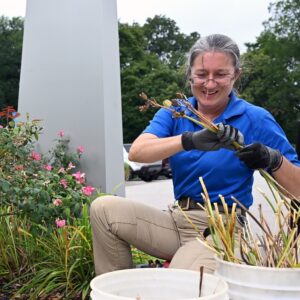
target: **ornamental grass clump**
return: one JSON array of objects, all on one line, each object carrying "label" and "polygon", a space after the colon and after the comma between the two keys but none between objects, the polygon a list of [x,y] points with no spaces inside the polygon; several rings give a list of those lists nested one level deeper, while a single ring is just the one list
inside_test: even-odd
[{"label": "ornamental grass clump", "polygon": [[[60,228],[54,228],[50,231],[44,226],[35,224],[39,227],[39,235],[37,236],[31,233],[32,222],[28,218],[18,215],[8,215],[0,217],[0,299],[27,299],[31,300],[42,299],[89,299],[90,286],[90,281],[95,275],[93,258],[91,230],[88,213],[88,206],[86,203],[82,208],[81,217],[73,220],[73,225],[66,225]],[[0,207],[0,213],[9,212],[5,209]]]},{"label": "ornamental grass clump", "polygon": [[[285,195],[285,200],[277,191],[273,189],[272,194],[276,196],[273,201],[265,195],[263,195],[270,206],[274,215],[274,225],[269,223],[263,213],[260,205],[259,210],[259,217],[257,218],[239,201],[233,197],[232,198],[235,202],[230,213],[223,197],[220,196],[224,209],[224,213],[220,214],[217,206],[211,203],[207,190],[201,177],[200,181],[204,191],[202,195],[205,203],[203,208],[206,212],[208,216],[211,240],[204,241],[221,257],[227,261],[238,263],[244,263],[248,265],[269,267],[282,268],[300,268],[300,238],[298,224],[300,220],[300,210],[295,203],[295,199],[288,199]],[[242,216],[237,216],[236,207],[237,205],[246,211],[249,217],[245,220]],[[254,221],[260,230],[254,234],[252,227]],[[242,224],[237,223],[240,218]]]},{"label": "ornamental grass clump", "polygon": [[[209,239],[205,238],[188,217],[184,210],[180,210],[199,234],[199,242],[203,243],[223,259],[235,263],[244,263],[248,265],[282,268],[300,268],[300,231],[299,227],[300,221],[300,203],[298,199],[286,190],[265,170],[259,168],[259,174],[265,179],[273,197],[273,201],[263,193],[261,193],[271,208],[275,221],[275,226],[270,226],[260,207],[259,212],[259,218],[256,218],[237,198],[231,197],[235,203],[231,206],[230,212],[223,196],[220,194],[220,200],[223,205],[224,212],[220,213],[217,204],[211,202],[203,180],[200,178],[203,192],[202,196],[205,204],[202,207],[207,213],[210,232]],[[218,127],[209,120],[200,112],[195,109],[188,101],[185,95],[178,93],[178,98],[164,101],[160,104],[154,99],[150,99],[143,92],[140,96],[146,103],[139,109],[143,111],[151,107],[162,108],[171,111],[174,118],[185,118],[213,132],[217,133]],[[249,219],[256,223],[261,232],[255,234]],[[247,212],[247,218],[237,214],[237,206]],[[198,119],[191,117],[186,114],[187,110],[193,113]],[[236,150],[240,149],[244,146],[234,143]]]}]

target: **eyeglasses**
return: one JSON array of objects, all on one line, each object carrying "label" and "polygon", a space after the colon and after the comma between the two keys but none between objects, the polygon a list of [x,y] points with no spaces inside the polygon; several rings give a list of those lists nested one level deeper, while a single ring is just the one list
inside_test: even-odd
[{"label": "eyeglasses", "polygon": [[196,75],[191,77],[190,80],[191,84],[197,86],[203,86],[207,85],[210,80],[214,81],[216,85],[228,85],[234,78],[233,74],[218,74],[213,77],[215,78],[208,78],[208,75]]}]

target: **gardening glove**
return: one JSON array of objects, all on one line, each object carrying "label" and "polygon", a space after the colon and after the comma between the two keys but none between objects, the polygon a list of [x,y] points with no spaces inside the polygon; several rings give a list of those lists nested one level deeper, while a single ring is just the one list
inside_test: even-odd
[{"label": "gardening glove", "polygon": [[227,148],[225,149],[235,150],[235,146],[231,143],[236,142],[243,146],[244,140],[243,134],[239,130],[235,128],[230,125],[225,125],[222,123],[217,124],[218,129],[217,134],[207,129],[202,130],[194,132],[184,132],[181,139],[183,148],[187,151],[195,149],[205,151],[215,151],[221,148]]},{"label": "gardening glove", "polygon": [[236,156],[242,161],[251,169],[265,169],[271,173],[277,171],[281,166],[283,161],[283,157],[281,153],[277,150],[268,147],[260,143],[255,143],[247,146],[241,149],[236,152]]}]

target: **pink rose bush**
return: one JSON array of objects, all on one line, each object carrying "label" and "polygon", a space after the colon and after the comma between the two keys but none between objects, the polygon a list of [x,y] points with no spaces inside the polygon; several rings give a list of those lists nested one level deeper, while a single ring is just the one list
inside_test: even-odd
[{"label": "pink rose bush", "polygon": [[85,173],[81,173],[80,171],[77,172],[72,174],[72,175],[78,183],[83,184],[85,181]]},{"label": "pink rose bush", "polygon": [[61,129],[57,135],[56,143],[52,150],[48,153],[42,154],[35,150],[35,140],[42,131],[42,127],[40,127],[36,121],[29,121],[14,128],[3,128],[0,132],[1,143],[0,148],[6,155],[0,161],[0,171],[2,169],[0,189],[0,197],[3,203],[10,205],[12,204],[19,213],[27,216],[35,224],[42,224],[50,228],[60,228],[72,223],[74,218],[80,218],[82,206],[90,203],[93,197],[96,197],[95,188],[87,184],[86,174],[79,170],[79,160],[84,151],[83,145],[78,147],[73,153],[68,150],[68,145],[69,141],[65,136],[65,132]]},{"label": "pink rose bush", "polygon": [[15,170],[19,170],[22,171],[24,169],[23,165],[15,165]]},{"label": "pink rose bush", "polygon": [[70,162],[68,165],[68,169],[70,170],[75,168],[77,167]]},{"label": "pink rose bush", "polygon": [[94,187],[90,186],[84,186],[86,187],[82,187],[82,189],[81,189],[83,193],[87,196],[91,196],[95,189]]},{"label": "pink rose bush", "polygon": [[65,134],[63,130],[61,130],[58,132],[58,136],[61,138],[64,137]]},{"label": "pink rose bush", "polygon": [[68,183],[66,179],[61,179],[60,182],[61,185],[66,189],[68,185]]},{"label": "pink rose bush", "polygon": [[62,205],[62,200],[58,198],[53,200],[53,204],[56,206],[58,206]]},{"label": "pink rose bush", "polygon": [[40,161],[41,160],[41,156],[38,152],[34,151],[32,151],[31,154],[31,158],[35,161]]},{"label": "pink rose bush", "polygon": [[83,146],[78,146],[80,147],[77,147],[76,151],[78,152],[76,153],[82,154],[85,150]]},{"label": "pink rose bush", "polygon": [[57,227],[61,228],[65,226],[66,224],[66,220],[57,218],[55,221]]},{"label": "pink rose bush", "polygon": [[50,165],[44,165],[44,169],[48,171],[51,171],[52,170],[52,166]]},{"label": "pink rose bush", "polygon": [[65,173],[65,169],[66,168],[62,167],[58,170],[58,174],[61,173]]}]

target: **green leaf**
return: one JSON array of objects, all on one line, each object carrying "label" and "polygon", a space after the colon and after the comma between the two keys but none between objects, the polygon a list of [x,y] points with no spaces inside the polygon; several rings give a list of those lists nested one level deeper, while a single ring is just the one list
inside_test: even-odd
[{"label": "green leaf", "polygon": [[8,181],[4,180],[3,180],[0,182],[1,190],[2,188],[3,192],[7,193],[5,192],[9,192],[11,185]]},{"label": "green leaf", "polygon": [[70,218],[71,214],[70,209],[71,208],[67,207],[65,208],[64,208],[63,212],[64,214],[67,219]]},{"label": "green leaf", "polygon": [[40,194],[40,199],[45,202],[50,202],[51,200],[51,199],[47,191],[41,190],[39,196]]}]

